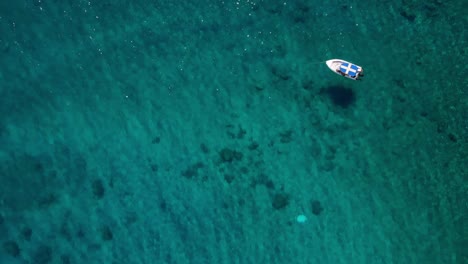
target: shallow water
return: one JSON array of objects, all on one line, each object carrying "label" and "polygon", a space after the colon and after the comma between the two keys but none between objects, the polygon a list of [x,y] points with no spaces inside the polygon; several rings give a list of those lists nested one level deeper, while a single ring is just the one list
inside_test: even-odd
[{"label": "shallow water", "polygon": [[[0,262],[7,263],[317,263],[321,264],[380,263],[462,263],[466,261],[467,173],[467,65],[454,63],[466,53],[466,5],[461,1],[328,1],[324,3],[316,1],[191,1],[31,1],[0,3]],[[345,59],[363,67],[366,74],[362,81],[351,81],[331,72],[323,61],[334,58]],[[295,221],[300,214],[307,218],[302,224]]]}]

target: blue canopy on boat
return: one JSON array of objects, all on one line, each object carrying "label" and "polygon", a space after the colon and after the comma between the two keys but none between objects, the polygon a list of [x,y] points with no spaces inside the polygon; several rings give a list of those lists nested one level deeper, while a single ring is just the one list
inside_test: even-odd
[{"label": "blue canopy on boat", "polygon": [[340,66],[340,71],[344,73],[349,75],[351,77],[356,77],[358,72],[359,68],[358,66],[350,63],[342,63]]}]

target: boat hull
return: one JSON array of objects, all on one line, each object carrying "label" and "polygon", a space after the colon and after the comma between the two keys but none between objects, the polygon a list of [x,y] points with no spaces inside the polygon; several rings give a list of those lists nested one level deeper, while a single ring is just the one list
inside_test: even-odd
[{"label": "boat hull", "polygon": [[362,76],[363,69],[359,66],[347,61],[339,59],[332,59],[326,61],[326,64],[330,69],[331,70],[337,74],[342,76],[353,80],[357,80],[360,76]]}]

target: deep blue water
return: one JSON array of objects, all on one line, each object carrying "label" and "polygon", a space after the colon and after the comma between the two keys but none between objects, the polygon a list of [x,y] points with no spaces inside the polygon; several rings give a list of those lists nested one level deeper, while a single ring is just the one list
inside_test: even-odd
[{"label": "deep blue water", "polygon": [[[0,263],[176,263],[386,264],[467,263],[468,124],[467,65],[460,59],[466,56],[467,5],[460,1],[230,1],[80,1],[29,0],[0,2]],[[335,58],[345,59],[364,67],[365,75],[360,82],[346,79],[329,70],[324,61]]]}]

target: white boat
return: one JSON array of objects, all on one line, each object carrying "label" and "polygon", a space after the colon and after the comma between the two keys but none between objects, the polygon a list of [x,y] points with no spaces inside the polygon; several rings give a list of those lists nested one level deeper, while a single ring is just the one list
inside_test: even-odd
[{"label": "white boat", "polygon": [[360,77],[364,76],[362,67],[359,66],[347,61],[339,59],[332,59],[326,61],[327,66],[334,72],[345,77],[353,80],[357,80]]}]

